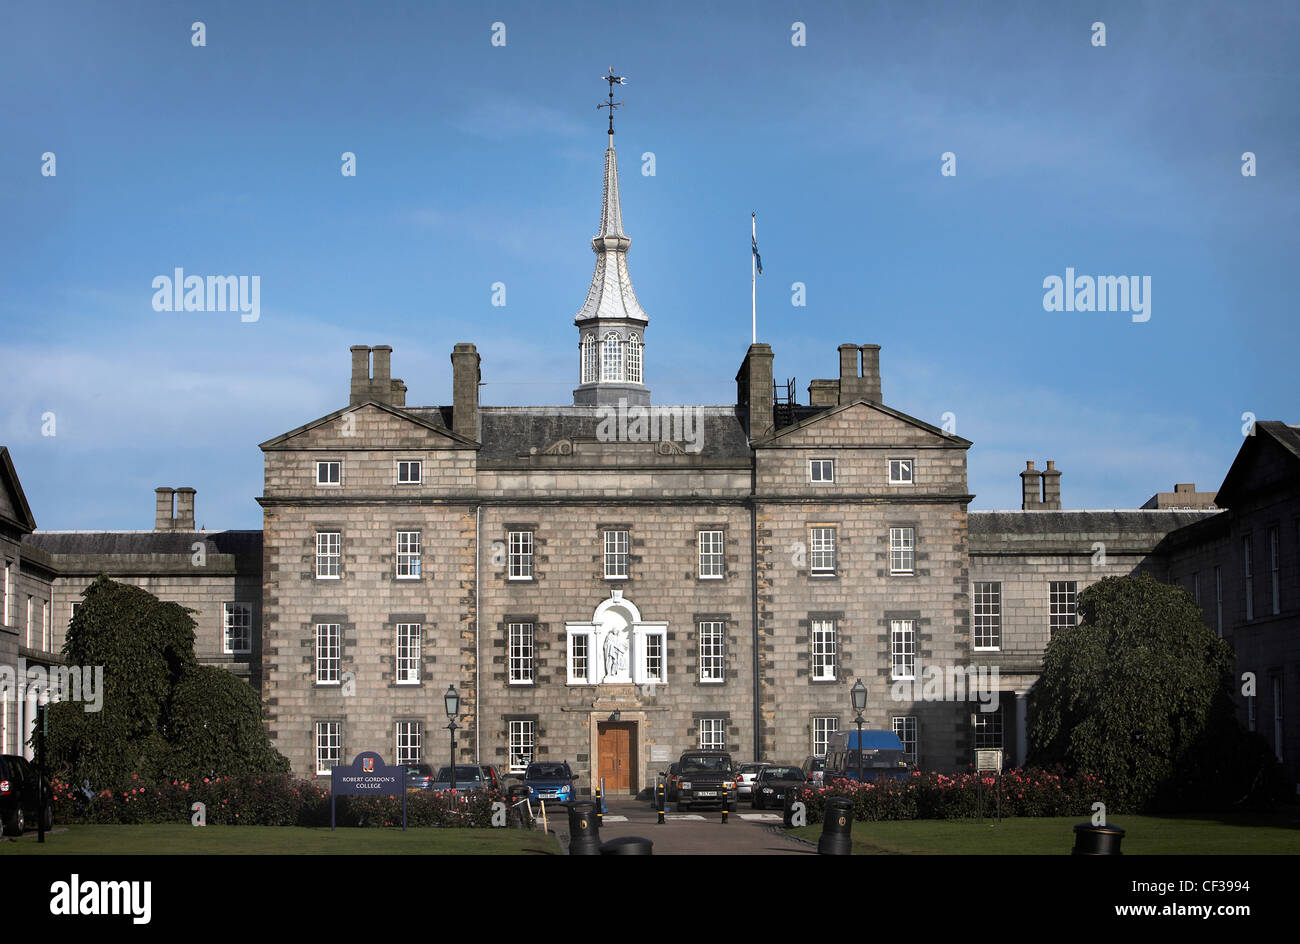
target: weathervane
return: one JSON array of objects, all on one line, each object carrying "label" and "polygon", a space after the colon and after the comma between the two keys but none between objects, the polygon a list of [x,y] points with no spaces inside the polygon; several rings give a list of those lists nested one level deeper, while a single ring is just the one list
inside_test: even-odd
[{"label": "weathervane", "polygon": [[614,111],[617,107],[623,106],[626,102],[614,102],[613,89],[615,84],[621,85],[626,84],[626,77],[613,74],[612,65],[607,76],[602,76],[609,84],[609,102],[598,104],[598,109],[609,108],[609,121],[608,134],[612,137],[614,133],[613,125]]}]

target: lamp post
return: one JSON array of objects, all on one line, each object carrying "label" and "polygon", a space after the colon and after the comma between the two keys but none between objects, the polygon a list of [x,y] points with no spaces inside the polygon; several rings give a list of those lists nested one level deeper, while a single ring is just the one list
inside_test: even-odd
[{"label": "lamp post", "polygon": [[861,783],[863,779],[863,754],[862,731],[863,720],[862,712],[866,709],[867,695],[867,689],[859,678],[852,687],[850,691],[852,706],[856,714],[856,722],[858,730],[857,748],[858,764],[858,782]]},{"label": "lamp post", "polygon": [[459,702],[459,695],[452,684],[444,695],[444,701],[446,713],[449,720],[447,727],[450,733],[450,788],[453,793],[456,789],[455,758],[455,750],[456,742],[455,733],[457,729],[456,719],[458,714]]}]

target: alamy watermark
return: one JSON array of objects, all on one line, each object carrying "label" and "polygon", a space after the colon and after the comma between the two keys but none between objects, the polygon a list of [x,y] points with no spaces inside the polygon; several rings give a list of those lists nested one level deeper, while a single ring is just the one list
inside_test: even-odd
[{"label": "alamy watermark", "polygon": [[1073,267],[1066,267],[1064,277],[1049,275],[1043,280],[1042,287],[1046,290],[1042,304],[1045,311],[1071,311],[1132,312],[1132,322],[1145,322],[1151,319],[1151,276],[1076,276]]},{"label": "alamy watermark", "polygon": [[656,442],[672,444],[679,442],[686,444],[681,447],[683,452],[699,453],[703,447],[703,408],[696,406],[672,406],[656,407],[628,404],[626,398],[620,398],[617,405],[600,405],[597,409],[598,423],[596,437],[599,442]]},{"label": "alamy watermark", "polygon": [[60,666],[28,665],[25,658],[19,657],[18,666],[0,665],[0,701],[11,698],[16,702],[20,696],[20,687],[25,687],[27,694],[42,697],[47,695],[51,701],[66,701],[83,702],[83,710],[88,713],[101,711],[103,706],[103,666]]},{"label": "alamy watermark", "polygon": [[176,268],[171,276],[161,275],[154,278],[150,286],[156,290],[151,304],[154,311],[204,311],[211,312],[240,311],[242,322],[251,323],[260,319],[260,276],[210,276],[185,275],[182,268]]},{"label": "alamy watermark", "polygon": [[999,668],[995,666],[951,666],[927,665],[920,669],[914,677],[893,679],[889,694],[894,701],[907,702],[931,701],[940,702],[956,702],[973,701],[978,703],[980,712],[997,712],[999,705]]}]

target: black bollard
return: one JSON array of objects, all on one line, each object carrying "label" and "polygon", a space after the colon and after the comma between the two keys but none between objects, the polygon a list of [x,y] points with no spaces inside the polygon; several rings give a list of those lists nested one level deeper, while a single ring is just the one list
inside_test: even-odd
[{"label": "black bollard", "polygon": [[600,846],[600,855],[652,855],[653,842],[647,838],[632,836],[616,838],[606,842]]},{"label": "black bollard", "polygon": [[818,854],[823,855],[852,855],[851,831],[853,814],[853,801],[845,797],[834,796],[826,798],[823,819],[823,829],[818,845]]},{"label": "black bollard", "polygon": [[569,855],[595,855],[600,854],[599,828],[594,813],[594,804],[589,801],[577,801],[564,804],[568,810],[570,836]]},{"label": "black bollard", "polygon": [[1074,827],[1075,843],[1071,855],[1121,855],[1120,845],[1125,833],[1124,829],[1114,826],[1095,826],[1089,822],[1079,824]]},{"label": "black bollard", "polygon": [[721,792],[722,796],[721,823],[725,825],[728,821],[729,792],[728,788],[724,787]]},{"label": "black bollard", "polygon": [[662,780],[658,783],[657,790],[657,824],[665,824],[666,800],[666,795],[665,786]]},{"label": "black bollard", "polygon": [[597,827],[603,825],[603,818],[604,806],[603,795],[601,787],[597,786],[595,790],[594,803],[594,811]]}]

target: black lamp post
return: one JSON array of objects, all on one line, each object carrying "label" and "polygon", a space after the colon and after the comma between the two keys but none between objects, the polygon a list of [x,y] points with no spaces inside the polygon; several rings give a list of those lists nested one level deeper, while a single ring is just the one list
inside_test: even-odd
[{"label": "black lamp post", "polygon": [[858,762],[858,782],[861,783],[863,779],[863,755],[862,732],[863,719],[862,712],[866,709],[867,695],[867,689],[859,678],[852,687],[850,691],[852,706],[856,714],[856,722],[858,730],[857,748]]},{"label": "black lamp post", "polygon": [[454,792],[456,788],[455,759],[455,750],[456,742],[455,733],[457,729],[456,719],[458,714],[459,702],[459,695],[452,684],[444,695],[445,710],[449,721],[447,728],[450,732],[450,789]]}]

